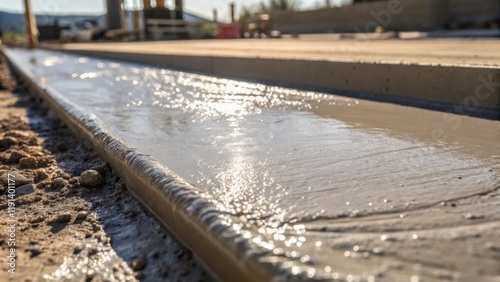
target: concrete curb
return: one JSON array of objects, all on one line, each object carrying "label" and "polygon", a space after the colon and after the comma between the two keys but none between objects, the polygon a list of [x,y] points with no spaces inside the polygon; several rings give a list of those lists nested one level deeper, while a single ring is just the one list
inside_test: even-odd
[{"label": "concrete curb", "polygon": [[282,59],[229,57],[150,54],[127,52],[113,52],[97,50],[69,50],[53,47],[49,49],[76,54],[138,63],[240,79],[302,89],[332,93],[345,96],[417,107],[497,120],[500,119],[500,67],[477,66],[473,65],[409,64],[398,62],[368,62]]},{"label": "concrete curb", "polygon": [[27,75],[20,66],[13,64],[5,50],[0,48],[0,54],[9,64],[14,71],[28,87],[44,100],[47,104],[75,134],[92,147],[102,161],[109,163],[114,172],[126,183],[129,189],[143,205],[155,215],[164,226],[168,229],[186,246],[193,251],[215,276],[225,281],[271,281],[278,275],[276,266],[258,262],[259,254],[253,251],[246,245],[243,236],[234,232],[221,223],[213,203],[197,189],[184,181],[149,157],[128,146],[107,130],[105,125],[97,118],[93,114],[85,112],[76,105],[65,99],[63,94],[51,88],[38,84]]}]

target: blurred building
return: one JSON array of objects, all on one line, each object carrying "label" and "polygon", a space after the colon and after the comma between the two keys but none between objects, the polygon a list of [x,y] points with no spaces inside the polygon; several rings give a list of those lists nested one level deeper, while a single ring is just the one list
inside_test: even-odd
[{"label": "blurred building", "polygon": [[[59,39],[62,30],[68,28],[71,23],[84,20],[89,20],[96,21],[100,27],[107,27],[106,20],[106,15],[36,15],[37,24],[40,36],[39,40],[55,40]],[[24,34],[25,33],[24,20],[23,14],[0,11],[0,32],[12,32]],[[207,23],[212,21],[210,20],[183,10],[183,18],[186,22],[193,23]],[[133,11],[123,11],[124,23],[123,27],[127,29],[133,29]],[[142,28],[144,27],[143,16],[143,12],[140,10],[140,24]]]},{"label": "blurred building", "polygon": [[276,11],[271,13],[272,28],[288,34],[301,33],[331,33],[372,32],[379,27],[392,31],[424,31],[455,28],[484,28],[497,27],[500,22],[500,0],[420,0],[416,1],[408,0],[391,1],[377,0],[368,2],[357,3],[353,5],[333,8],[326,8],[317,10],[293,12],[285,11]]}]

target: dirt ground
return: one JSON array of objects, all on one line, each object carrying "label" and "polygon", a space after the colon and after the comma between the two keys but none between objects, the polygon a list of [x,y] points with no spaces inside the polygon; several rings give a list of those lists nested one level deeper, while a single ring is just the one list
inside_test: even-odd
[{"label": "dirt ground", "polygon": [[[2,227],[0,234],[0,281],[205,281],[213,279],[196,260],[191,252],[180,245],[157,223],[129,193],[124,184],[89,148],[85,147],[57,117],[44,107],[42,101],[30,95],[25,87],[14,80],[4,63],[0,63],[0,220]],[[9,199],[12,195],[15,206],[9,206]],[[15,254],[15,265],[10,263],[12,254]]]}]

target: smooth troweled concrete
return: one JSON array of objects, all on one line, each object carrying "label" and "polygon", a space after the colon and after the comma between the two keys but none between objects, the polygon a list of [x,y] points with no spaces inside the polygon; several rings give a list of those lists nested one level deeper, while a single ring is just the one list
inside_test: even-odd
[{"label": "smooth troweled concrete", "polygon": [[449,39],[445,40],[385,40],[381,41],[347,40],[336,40],[334,35],[312,35],[299,39],[261,40],[232,40],[157,42],[51,45],[47,47],[73,53],[154,65],[164,67],[201,72],[232,78],[240,78],[277,85],[284,85],[304,89],[317,90],[351,97],[383,101],[493,119],[500,119],[500,41],[492,40]]},{"label": "smooth troweled concrete", "polygon": [[[79,130],[87,134],[97,147],[129,185],[136,195],[210,266],[222,277],[247,279],[373,281],[496,281],[498,274],[500,223],[500,122],[420,109],[246,82],[115,61],[44,51],[6,50],[7,56],[34,84],[81,122]],[[109,143],[121,143],[118,151],[105,149]],[[123,173],[135,167],[137,175]],[[114,163],[123,154],[126,161]],[[157,183],[161,183],[161,192],[155,191]]]}]

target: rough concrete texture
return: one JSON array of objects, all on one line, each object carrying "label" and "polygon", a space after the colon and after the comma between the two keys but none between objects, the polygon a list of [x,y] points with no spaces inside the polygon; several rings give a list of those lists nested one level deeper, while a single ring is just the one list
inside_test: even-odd
[{"label": "rough concrete texture", "polygon": [[[12,79],[4,64],[0,62],[0,143],[5,144],[0,149],[0,220],[2,227],[0,234],[0,281],[204,281],[212,279],[194,259],[191,252],[178,244],[127,191],[124,183],[86,147],[61,122],[38,98],[30,96],[23,85],[16,86],[16,81]],[[15,181],[16,208],[15,213],[15,245],[16,263],[14,276],[9,273],[8,256],[10,252],[10,233],[6,225],[12,223],[7,213],[8,178]],[[92,187],[81,186],[81,175],[90,172],[90,180],[103,179],[99,185]],[[24,158],[35,158],[36,165],[23,168],[20,164]],[[90,184],[99,184],[92,180]]]},{"label": "rough concrete texture", "polygon": [[[166,177],[165,201],[192,188],[195,203],[187,205],[186,214],[196,214],[210,203],[216,207],[205,217],[218,219],[206,228],[209,235],[219,231],[217,239],[245,250],[234,265],[255,261],[273,272],[276,279],[299,280],[308,279],[354,281],[498,281],[500,187],[499,166],[500,126],[498,122],[367,101],[180,72],[125,63],[45,52],[11,51],[7,53],[18,66],[39,84],[57,93],[65,93],[64,99],[85,113],[92,113],[92,119],[104,121],[108,129],[142,154],[149,155],[185,181],[185,191]],[[155,212],[165,211],[165,207],[146,197],[145,201],[156,203]],[[176,206],[166,208],[167,212],[176,211]],[[201,253],[208,246],[196,246]],[[184,234],[180,231],[184,240],[193,234]],[[234,232],[241,237],[231,237]]]}]

